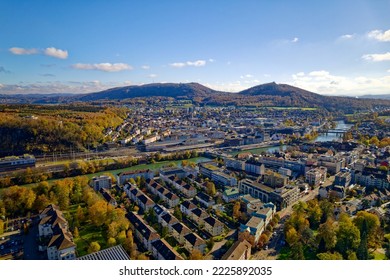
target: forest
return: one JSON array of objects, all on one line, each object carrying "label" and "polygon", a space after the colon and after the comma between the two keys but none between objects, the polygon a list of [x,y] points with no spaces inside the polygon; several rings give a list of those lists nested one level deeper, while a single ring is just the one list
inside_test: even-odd
[{"label": "forest", "polygon": [[52,105],[48,106],[36,105],[0,105],[0,140],[2,144],[0,148],[0,156],[14,155],[26,153],[41,154],[59,151],[78,150],[85,150],[92,147],[96,147],[99,143],[103,143],[106,139],[104,132],[106,128],[115,128],[122,123],[127,116],[127,109],[114,107],[99,107],[84,105]]}]

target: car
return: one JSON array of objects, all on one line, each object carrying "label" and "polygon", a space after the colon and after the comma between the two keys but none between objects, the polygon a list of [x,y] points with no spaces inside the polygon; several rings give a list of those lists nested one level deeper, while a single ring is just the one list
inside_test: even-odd
[{"label": "car", "polygon": [[268,245],[266,245],[265,248],[265,250],[268,250]]}]

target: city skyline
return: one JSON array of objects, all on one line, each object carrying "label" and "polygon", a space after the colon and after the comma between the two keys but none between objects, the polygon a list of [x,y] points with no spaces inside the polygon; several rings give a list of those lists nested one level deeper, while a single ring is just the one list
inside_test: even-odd
[{"label": "city skyline", "polygon": [[74,1],[59,2],[35,1],[9,1],[0,3],[0,33],[2,37],[0,48],[0,93],[87,93],[119,86],[171,82],[197,82],[214,89],[228,91],[238,91],[260,84],[270,82],[285,83],[321,94],[346,95],[379,94],[389,93],[390,83],[390,20],[387,13],[390,7],[390,1],[330,1],[318,3],[280,1],[276,2],[256,1],[171,1],[162,3],[158,1],[139,2],[117,1],[112,2],[100,1],[78,3]]}]

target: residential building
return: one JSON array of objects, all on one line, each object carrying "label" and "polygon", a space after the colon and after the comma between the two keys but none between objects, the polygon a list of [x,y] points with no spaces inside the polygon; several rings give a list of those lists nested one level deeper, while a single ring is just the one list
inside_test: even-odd
[{"label": "residential building", "polygon": [[251,245],[248,241],[244,240],[238,240],[231,246],[227,252],[223,255],[222,260],[249,260],[251,256]]},{"label": "residential building", "polygon": [[184,247],[190,252],[194,251],[192,250],[197,250],[201,252],[203,254],[205,251],[206,246],[206,242],[198,235],[195,233],[190,233],[184,236],[184,238],[185,244],[184,242]]},{"label": "residential building", "polygon": [[239,199],[240,195],[239,189],[237,187],[234,187],[230,188],[226,188],[224,192],[223,193],[222,198],[226,203]]},{"label": "residential building", "polygon": [[217,236],[222,235],[222,234],[224,231],[224,224],[218,220],[213,217],[210,216],[204,219],[204,229],[213,236]]},{"label": "residential building", "polygon": [[125,250],[122,245],[118,245],[105,249],[77,258],[77,260],[130,260],[130,258]]},{"label": "residential building", "polygon": [[212,181],[216,182],[214,183],[219,183],[225,186],[236,186],[237,184],[237,179],[234,177],[219,171],[213,171],[211,177]]},{"label": "residential building", "polygon": [[215,205],[215,203],[214,199],[210,196],[203,192],[199,192],[196,196],[197,201],[198,201],[206,208],[207,208],[211,206]]},{"label": "residential building", "polygon": [[151,179],[154,177],[154,173],[152,170],[148,169],[144,170],[138,170],[123,172],[117,175],[117,180],[118,184],[123,185],[127,182],[132,178],[135,179],[138,177],[143,177],[146,179]]},{"label": "residential building", "polygon": [[172,227],[172,231],[171,233],[174,238],[181,244],[184,244],[185,242],[184,236],[192,232],[187,226],[180,222],[179,223],[173,224]]},{"label": "residential building", "polygon": [[132,230],[135,234],[135,237],[139,240],[146,250],[153,251],[152,244],[153,241],[161,239],[158,233],[151,227],[137,214],[133,212],[128,212],[127,216],[130,222],[130,226]]},{"label": "residential building", "polygon": [[187,200],[185,200],[180,204],[180,208],[181,212],[187,216],[191,216],[192,214],[192,210],[196,209],[198,207],[195,204]]},{"label": "residential building", "polygon": [[246,224],[240,224],[240,232],[248,231],[250,235],[254,236],[254,242],[257,243],[259,239],[265,228],[265,224],[263,219],[255,216],[252,216]]},{"label": "residential building", "polygon": [[335,179],[334,184],[337,185],[347,187],[350,185],[352,178],[351,172],[348,170],[342,170],[335,175]]},{"label": "residential building", "polygon": [[110,189],[112,186],[112,180],[110,176],[107,176],[103,175],[98,177],[93,177],[90,183],[93,188],[95,191],[99,191],[103,188],[104,189]]},{"label": "residential building", "polygon": [[168,242],[162,239],[159,239],[152,242],[152,253],[153,257],[157,260],[183,260],[183,259],[168,243]]},{"label": "residential building", "polygon": [[325,167],[317,167],[319,168],[315,168],[308,171],[305,176],[305,180],[309,185],[314,186],[318,186],[326,180],[327,172],[327,168]]}]

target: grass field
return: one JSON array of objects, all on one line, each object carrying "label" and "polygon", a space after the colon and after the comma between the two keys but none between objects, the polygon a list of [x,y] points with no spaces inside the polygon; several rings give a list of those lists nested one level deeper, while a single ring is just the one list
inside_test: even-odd
[{"label": "grass field", "polygon": [[101,247],[101,250],[106,248],[107,246],[105,238],[104,239],[105,234],[105,230],[101,227],[97,227],[89,223],[85,225],[80,227],[79,230],[79,238],[75,238],[75,242],[77,246],[77,256],[79,257],[88,254],[88,248],[90,243],[93,242],[98,242]]}]

